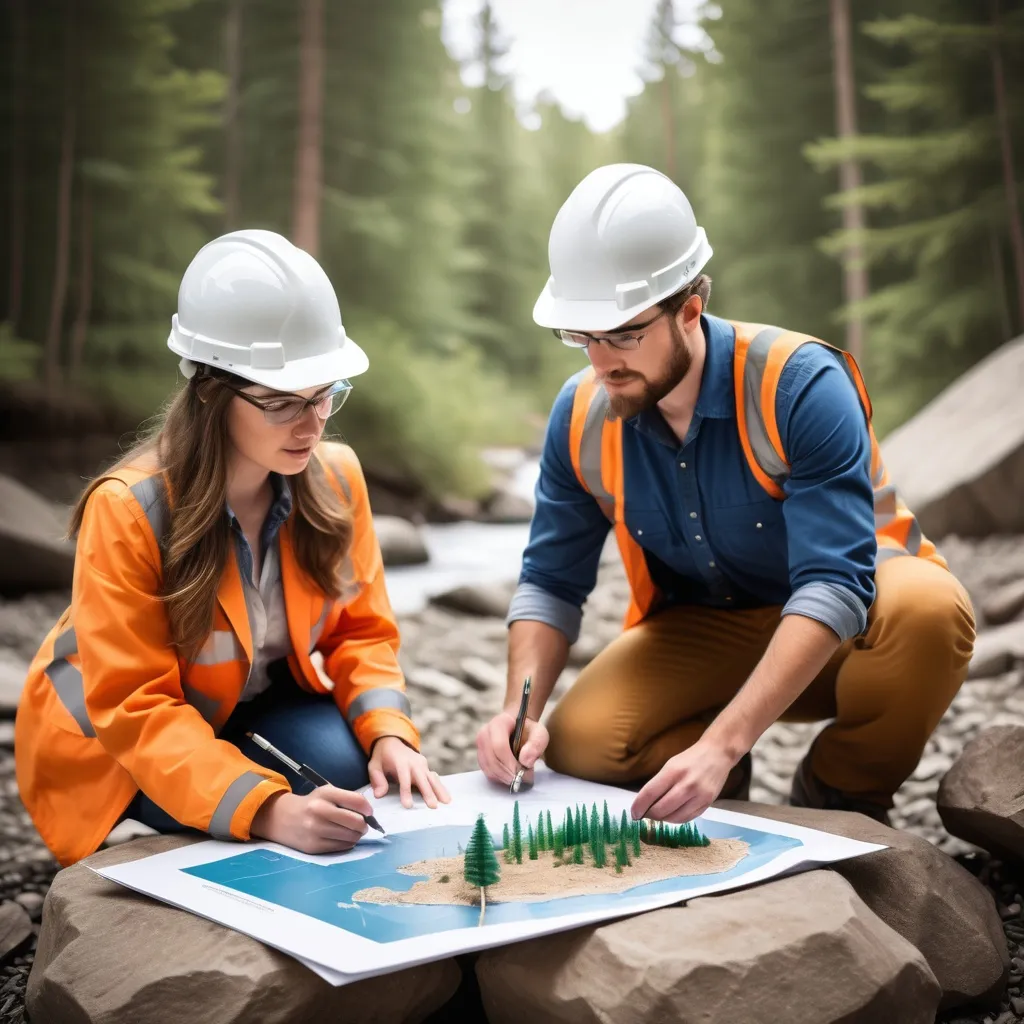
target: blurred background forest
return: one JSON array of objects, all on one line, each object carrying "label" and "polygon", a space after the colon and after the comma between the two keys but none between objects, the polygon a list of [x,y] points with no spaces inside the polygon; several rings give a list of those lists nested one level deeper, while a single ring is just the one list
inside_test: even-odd
[{"label": "blurred background forest", "polygon": [[[164,346],[181,273],[199,246],[232,226],[272,227],[318,256],[336,285],[347,329],[370,352],[371,371],[361,379],[339,425],[370,468],[422,482],[434,494],[475,493],[484,483],[479,446],[533,444],[559,385],[581,360],[532,323],[532,305],[547,276],[546,235],[558,207],[581,177],[598,164],[621,160],[651,164],[675,178],[687,193],[714,247],[712,313],[804,330],[854,349],[866,370],[882,435],[908,417],[962,371],[1024,328],[1024,251],[1018,195],[1024,155],[1024,0],[723,0],[682,13],[668,0],[657,3],[649,29],[643,88],[615,128],[598,134],[542,95],[526,120],[516,108],[503,59],[507,44],[487,2],[475,20],[475,52],[458,60],[445,48],[439,0],[6,0],[0,57],[5,72],[0,139],[0,382],[8,409],[28,407],[40,414],[27,422],[8,415],[3,428],[46,432],[70,408],[92,403],[123,424],[150,417],[174,386],[174,359]],[[465,85],[467,62],[480,85]],[[573,32],[563,18],[551,31]]]}]

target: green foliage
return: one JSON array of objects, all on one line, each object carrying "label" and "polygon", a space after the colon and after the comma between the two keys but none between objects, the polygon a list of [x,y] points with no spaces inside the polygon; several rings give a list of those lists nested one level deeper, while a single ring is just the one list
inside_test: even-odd
[{"label": "green foliage", "polygon": [[500,879],[500,866],[494,851],[493,843],[483,815],[479,814],[464,855],[464,876],[467,883],[475,887],[482,888],[495,884]]},{"label": "green foliage", "polygon": [[602,818],[602,830],[604,841],[610,844],[614,839],[612,829],[612,823],[607,801],[604,800]]},{"label": "green foliage", "polygon": [[503,826],[503,856],[506,863],[512,863],[513,859],[513,851],[510,844],[509,826],[506,822]]},{"label": "green foliage", "polygon": [[537,848],[540,853],[549,850],[549,845],[547,841],[546,831],[543,814],[541,813],[538,820],[538,825],[536,833],[536,838]]},{"label": "green foliage", "polygon": [[528,855],[530,860],[538,860],[538,848],[537,837],[532,826],[528,821]]},{"label": "green foliage", "polygon": [[554,832],[550,810],[545,812],[546,838],[546,845],[548,849],[553,849],[554,845]]},{"label": "green foliage", "polygon": [[617,873],[621,873],[622,869],[631,864],[626,844],[625,834],[624,832],[620,834],[619,840],[615,848],[615,863]]},{"label": "green foliage", "polygon": [[576,825],[578,833],[578,840],[585,844],[589,842],[590,834],[590,823],[587,810],[584,806],[582,809],[577,808],[577,818]]},{"label": "green foliage", "polygon": [[450,882],[450,876],[447,874],[442,874],[439,878],[439,883],[446,883]]},{"label": "green foliage", "polygon": [[631,832],[631,838],[633,854],[638,857],[641,855],[641,828],[642,822],[637,821],[632,823]]},{"label": "green foliage", "polygon": [[564,842],[566,846],[574,846],[577,840],[577,831],[574,819],[572,808],[567,808],[564,829]]},{"label": "green foliage", "polygon": [[565,831],[563,827],[559,827],[554,830],[552,844],[552,850],[556,859],[561,859],[565,848]]},{"label": "green foliage", "polygon": [[584,855],[583,846],[581,841],[578,841],[573,848],[573,853],[572,862],[581,866],[584,862]]},{"label": "green foliage", "polygon": [[514,860],[518,864],[522,863],[523,846],[522,841],[523,840],[520,816],[519,803],[517,799],[514,804],[512,827],[512,851]]}]

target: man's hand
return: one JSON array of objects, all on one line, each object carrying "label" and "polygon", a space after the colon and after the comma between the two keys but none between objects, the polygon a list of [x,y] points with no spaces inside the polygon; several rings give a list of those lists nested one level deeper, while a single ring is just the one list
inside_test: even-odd
[{"label": "man's hand", "polygon": [[631,813],[634,821],[644,817],[677,824],[690,821],[703,813],[718,796],[725,784],[735,761],[719,746],[703,739],[683,752],[670,758],[656,776],[644,785],[632,804]]},{"label": "man's hand", "polygon": [[427,759],[395,736],[385,736],[374,743],[368,767],[369,778],[375,797],[380,798],[388,793],[388,777],[399,783],[401,804],[408,809],[412,807],[412,786],[416,786],[428,808],[437,808],[438,801],[449,804],[450,796],[441,781],[438,773],[429,769]]},{"label": "man's hand", "polygon": [[486,776],[494,782],[506,785],[511,783],[520,765],[529,770],[524,777],[524,781],[532,781],[532,768],[547,747],[549,736],[546,727],[538,721],[527,719],[524,726],[522,747],[518,764],[511,750],[511,738],[515,730],[516,714],[506,708],[493,718],[479,730],[476,740],[479,766]]}]

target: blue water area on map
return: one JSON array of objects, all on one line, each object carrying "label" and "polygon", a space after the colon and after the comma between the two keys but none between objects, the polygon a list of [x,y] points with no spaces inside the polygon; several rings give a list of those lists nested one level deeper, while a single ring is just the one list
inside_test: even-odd
[{"label": "blue water area on map", "polygon": [[[314,863],[266,849],[250,850],[231,857],[184,869],[186,873],[342,928],[376,942],[389,942],[454,929],[477,926],[480,909],[469,906],[353,903],[353,895],[361,889],[379,886],[402,892],[429,876],[400,873],[400,866],[458,853],[458,843],[465,847],[472,829],[467,826],[445,826],[392,835],[390,843],[381,843],[370,856],[327,864]],[[737,838],[749,844],[749,852],[729,871],[703,875],[689,875],[637,885],[623,893],[563,897],[534,902],[487,903],[485,926],[604,909],[628,912],[629,904],[642,897],[672,893],[684,899],[690,889],[707,884],[739,878],[785,851],[802,845],[799,840],[724,823],[700,820],[700,829],[710,838]]]}]

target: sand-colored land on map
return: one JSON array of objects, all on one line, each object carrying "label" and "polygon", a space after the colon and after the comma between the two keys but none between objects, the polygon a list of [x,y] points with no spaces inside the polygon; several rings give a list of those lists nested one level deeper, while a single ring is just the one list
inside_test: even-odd
[{"label": "sand-colored land on map", "polygon": [[[732,869],[746,854],[750,846],[740,839],[712,839],[709,846],[674,849],[644,844],[641,855],[617,874],[613,863],[599,869],[593,865],[588,851],[585,864],[556,864],[552,852],[540,852],[536,861],[529,860],[524,853],[522,864],[505,864],[502,850],[495,851],[501,866],[501,880],[487,888],[487,902],[528,902],[582,895],[620,893],[639,885],[685,875],[714,874]],[[463,875],[463,857],[457,856],[421,861],[402,866],[399,870],[407,875],[429,875],[428,879],[418,881],[407,891],[401,893],[385,887],[366,888],[355,893],[353,901],[383,904],[450,904],[479,905],[479,890],[466,884]]]}]

